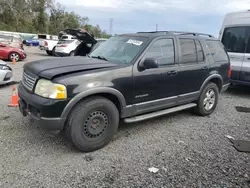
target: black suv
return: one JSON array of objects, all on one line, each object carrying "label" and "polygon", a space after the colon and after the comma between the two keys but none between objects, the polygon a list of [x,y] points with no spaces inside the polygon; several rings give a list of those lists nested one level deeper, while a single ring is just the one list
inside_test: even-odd
[{"label": "black suv", "polygon": [[[51,130],[65,131],[76,147],[83,151],[94,151],[108,144],[116,133],[120,119],[128,123],[136,122],[182,110],[192,108],[199,114],[203,116],[211,114],[216,108],[220,93],[226,90],[230,83],[231,67],[229,58],[221,42],[217,39],[210,35],[195,33],[167,31],[160,31],[156,32],[141,32],[130,34],[124,34],[112,37],[99,47],[85,57],[80,56],[40,60],[24,64],[23,78],[19,86],[19,108],[24,116],[28,115],[39,122],[42,127]],[[75,30],[75,35],[81,40],[92,41],[91,36],[87,33],[80,30]]]}]

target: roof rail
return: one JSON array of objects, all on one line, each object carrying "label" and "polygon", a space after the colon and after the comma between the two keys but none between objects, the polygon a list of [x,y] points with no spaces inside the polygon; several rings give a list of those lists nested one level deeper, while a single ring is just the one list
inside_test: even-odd
[{"label": "roof rail", "polygon": [[202,36],[207,36],[213,38],[214,38],[214,36],[210,34],[202,33],[191,32],[179,31],[167,31],[167,33],[175,34],[176,32],[176,34],[185,35],[201,36],[204,35]]},{"label": "roof rail", "polygon": [[186,35],[201,36],[207,36],[213,38],[214,38],[214,36],[209,34],[201,33],[190,32],[180,31],[149,31],[147,32],[136,32],[139,33],[160,33],[173,34]]}]

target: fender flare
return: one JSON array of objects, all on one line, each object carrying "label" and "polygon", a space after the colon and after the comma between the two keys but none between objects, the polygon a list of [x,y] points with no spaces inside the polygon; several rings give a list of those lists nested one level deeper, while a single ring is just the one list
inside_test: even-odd
[{"label": "fender flare", "polygon": [[210,76],[205,80],[200,88],[199,92],[201,93],[203,89],[208,83],[209,82],[213,79],[216,78],[220,80],[222,84],[223,82],[223,81],[222,77],[218,74],[214,74]]},{"label": "fender flare", "polygon": [[113,88],[105,87],[97,87],[99,88],[94,88],[80,93],[73,97],[66,106],[63,111],[61,115],[61,118],[64,120],[66,120],[70,112],[73,108],[78,102],[86,97],[97,94],[101,94],[105,93],[107,94],[111,94],[117,97],[120,103],[120,105],[122,109],[126,107],[126,102],[124,96],[117,90]]}]

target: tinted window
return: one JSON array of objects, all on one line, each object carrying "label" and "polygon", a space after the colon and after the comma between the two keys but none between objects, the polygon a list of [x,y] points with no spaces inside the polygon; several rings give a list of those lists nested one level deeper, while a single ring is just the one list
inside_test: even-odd
[{"label": "tinted window", "polygon": [[202,47],[200,41],[196,40],[195,41],[197,53],[197,61],[200,62],[204,61],[204,55]]},{"label": "tinted window", "polygon": [[148,50],[146,54],[146,57],[151,57],[157,60],[158,64],[161,65],[165,65],[174,64],[175,60],[174,43],[172,39],[161,39],[154,42],[154,43]]},{"label": "tinted window", "polygon": [[207,39],[207,44],[209,52],[211,53],[215,62],[222,61],[228,61],[228,57],[225,50],[223,45],[220,41],[208,40]]},{"label": "tinted window", "polygon": [[225,28],[223,35],[222,42],[223,43],[225,47],[228,52],[243,53],[245,52],[246,43],[247,39],[246,34],[247,27],[232,27],[230,28]]},{"label": "tinted window", "polygon": [[197,62],[196,48],[194,40],[190,39],[180,39],[181,55],[181,63],[192,63]]}]

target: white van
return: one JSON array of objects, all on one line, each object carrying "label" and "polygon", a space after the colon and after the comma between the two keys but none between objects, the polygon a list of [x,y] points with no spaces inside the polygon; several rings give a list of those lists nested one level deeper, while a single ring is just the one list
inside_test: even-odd
[{"label": "white van", "polygon": [[250,85],[250,29],[250,10],[245,10],[243,11],[231,12],[225,15],[221,30],[220,29],[219,38],[224,45],[227,51],[231,61],[232,69],[231,81],[233,84],[246,85]]}]

